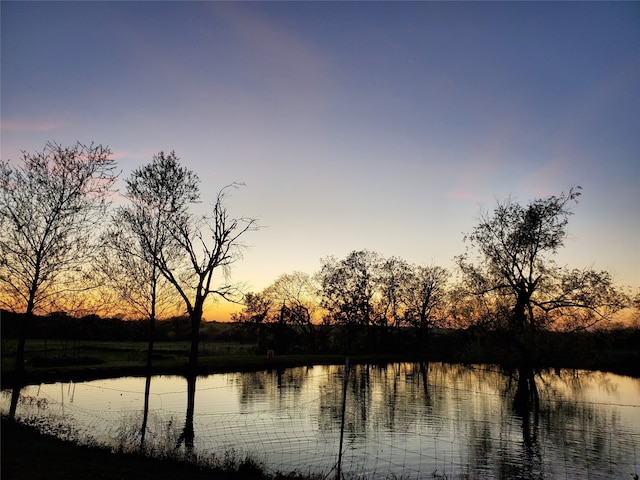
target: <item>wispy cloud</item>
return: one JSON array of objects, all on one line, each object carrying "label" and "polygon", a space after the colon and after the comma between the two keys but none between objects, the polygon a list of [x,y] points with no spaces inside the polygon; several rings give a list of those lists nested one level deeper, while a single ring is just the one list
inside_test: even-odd
[{"label": "wispy cloud", "polygon": [[61,123],[49,122],[40,122],[6,121],[0,121],[0,129],[5,131],[18,132],[32,132],[49,131],[58,129],[62,127]]}]

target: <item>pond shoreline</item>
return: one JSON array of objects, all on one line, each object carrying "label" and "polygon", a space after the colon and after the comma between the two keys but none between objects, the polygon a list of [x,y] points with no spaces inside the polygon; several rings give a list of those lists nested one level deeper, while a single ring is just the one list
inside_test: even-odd
[{"label": "pond shoreline", "polygon": [[[343,365],[347,356],[352,364],[383,364],[403,362],[436,362],[468,364],[490,364],[503,365],[506,371],[515,370],[514,365],[506,365],[495,358],[485,358],[481,357],[460,359],[453,356],[447,356],[443,358],[427,358],[415,355],[390,355],[373,354],[369,355],[314,355],[252,356],[230,357],[206,356],[201,360],[198,371],[199,376],[222,373],[258,371],[317,365]],[[78,364],[71,367],[40,368],[31,370],[27,368],[22,376],[16,375],[15,371],[1,371],[1,388],[6,389],[43,383],[70,382],[115,378],[126,376],[143,377],[149,375],[175,375],[184,376],[188,373],[186,365],[156,366],[149,372],[145,365],[134,366],[86,365]],[[552,365],[540,365],[534,368],[542,370],[555,369],[587,370],[607,372],[640,379],[640,366],[637,353],[633,355],[622,355],[608,361],[600,361],[596,359],[586,362],[568,359],[564,362],[556,362]]]},{"label": "pond shoreline", "polygon": [[[564,369],[600,371],[640,378],[640,328],[629,328],[606,331],[564,333],[560,332],[539,332],[534,336],[516,341],[508,331],[454,330],[434,330],[426,341],[419,341],[411,330],[370,337],[363,331],[359,342],[348,348],[339,341],[348,333],[336,327],[324,333],[333,335],[333,343],[308,350],[293,339],[289,342],[275,342],[268,330],[261,331],[262,325],[208,323],[199,346],[198,375],[232,372],[257,371],[311,365],[343,365],[347,356],[354,363],[384,364],[402,362],[433,362],[498,365],[508,373],[524,366],[528,369]],[[146,376],[148,342],[142,334],[135,336],[131,330],[137,325],[141,329],[143,324],[119,321],[112,325],[112,336],[120,332],[121,339],[110,338],[107,330],[92,331],[90,339],[87,329],[76,332],[77,336],[45,337],[33,335],[26,340],[24,375],[18,376],[15,371],[15,357],[18,343],[16,338],[10,335],[12,323],[2,317],[1,389],[32,384],[89,380],[130,376]],[[163,338],[159,334],[154,343],[152,375],[186,375],[190,344],[186,334],[174,339]]]}]

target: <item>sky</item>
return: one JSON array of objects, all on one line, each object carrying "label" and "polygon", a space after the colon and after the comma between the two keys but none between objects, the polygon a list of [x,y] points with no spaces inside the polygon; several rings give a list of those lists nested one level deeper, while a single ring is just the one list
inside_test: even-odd
[{"label": "sky", "polygon": [[[1,1],[1,159],[19,161],[20,151],[37,152],[50,140],[65,145],[94,142],[110,146],[125,178],[132,170],[150,162],[155,153],[172,151],[200,177],[203,205],[210,205],[221,188],[233,182],[245,183],[226,202],[232,215],[257,218],[262,228],[243,237],[247,247],[232,276],[250,291],[260,291],[284,273],[318,271],[325,257],[345,258],[351,251],[366,249],[414,263],[454,268],[454,257],[465,251],[463,236],[477,224],[480,211],[508,198],[522,203],[562,193],[579,184],[583,193],[568,226],[569,237],[556,259],[561,265],[610,271],[619,285],[640,286],[640,2],[155,2],[13,2]],[[222,304],[205,313],[206,319],[221,319],[229,313]]]}]

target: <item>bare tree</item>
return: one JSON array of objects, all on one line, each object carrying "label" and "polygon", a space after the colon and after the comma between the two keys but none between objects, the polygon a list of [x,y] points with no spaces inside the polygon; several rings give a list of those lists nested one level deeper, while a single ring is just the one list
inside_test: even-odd
[{"label": "bare tree", "polygon": [[[188,365],[193,373],[197,370],[199,331],[206,300],[212,295],[229,299],[238,293],[237,286],[230,282],[230,266],[241,257],[242,244],[239,238],[247,232],[257,228],[256,220],[251,218],[232,219],[225,205],[231,188],[238,188],[238,184],[229,185],[220,190],[210,214],[198,215],[189,210],[200,200],[198,176],[181,165],[174,152],[168,155],[161,152],[153,158],[153,162],[134,171],[127,181],[127,191],[132,204],[128,221],[133,231],[137,233],[142,247],[162,274],[175,288],[184,303],[191,322],[191,346]],[[162,231],[162,239],[159,245],[154,242],[155,234]],[[219,283],[214,283],[214,273],[221,273]]]},{"label": "bare tree", "polygon": [[258,293],[247,293],[244,297],[244,306],[243,310],[232,315],[233,321],[258,324],[270,324],[270,329],[275,335],[275,349],[280,352],[286,351],[291,345],[286,345],[292,338],[292,332],[296,336],[300,336],[309,351],[314,351],[317,347],[317,341],[318,331],[314,319],[318,306],[317,293],[318,289],[313,280],[308,274],[296,271],[290,274],[282,274],[274,282]]},{"label": "bare tree", "polygon": [[399,331],[405,312],[407,296],[409,293],[407,290],[407,284],[410,277],[411,267],[406,261],[397,257],[392,257],[381,262],[380,271],[380,282],[381,294],[379,302],[379,313],[380,323],[387,325],[390,323]]},{"label": "bare tree", "polygon": [[432,329],[444,321],[447,315],[447,284],[449,277],[449,272],[444,268],[437,266],[427,266],[413,265],[405,283],[405,299],[406,305],[405,318],[406,322],[417,328],[419,333],[420,345],[427,340]]},{"label": "bare tree", "polygon": [[281,324],[297,327],[302,333],[309,350],[314,351],[316,347],[317,330],[314,321],[314,314],[318,304],[316,296],[318,289],[309,275],[301,272],[280,275],[264,292],[265,296],[270,299],[272,304],[277,310],[276,321]]},{"label": "bare tree", "polygon": [[84,145],[79,143],[67,148],[49,141],[42,152],[32,153],[22,152],[22,164],[12,166],[7,160],[0,163],[0,304],[5,308],[26,314],[21,330],[16,357],[16,372],[22,372],[24,368],[24,349],[29,319],[36,313],[64,309],[68,295],[94,287],[88,279],[87,271],[98,249],[97,238],[117,176],[109,148],[98,145]]},{"label": "bare tree", "polygon": [[136,183],[127,178],[125,196],[130,202],[118,208],[113,215],[110,228],[104,233],[104,242],[108,253],[99,264],[105,279],[104,286],[115,293],[115,297],[129,315],[141,316],[149,320],[147,364],[150,371],[151,365],[156,320],[164,313],[177,313],[176,300],[181,301],[174,287],[163,275],[158,265],[158,257],[163,256],[169,263],[179,258],[179,250],[167,223],[171,215],[184,215],[189,203],[197,200],[197,180],[191,173],[180,168],[174,153],[166,156],[162,153],[153,159],[162,173],[154,177],[146,171],[138,170],[144,182]]},{"label": "bare tree", "polygon": [[232,320],[236,322],[257,324],[264,323],[271,321],[272,311],[272,300],[266,296],[263,292],[258,293],[252,292],[248,292],[243,297],[243,301],[242,302],[244,306],[243,310],[232,314]]},{"label": "bare tree", "polygon": [[626,297],[614,287],[609,273],[590,270],[567,270],[556,265],[552,258],[564,244],[571,203],[576,202],[580,194],[580,186],[570,190],[568,194],[535,200],[524,206],[510,200],[498,204],[492,213],[482,212],[479,223],[464,240],[477,250],[477,265],[469,261],[469,251],[458,258],[458,264],[468,287],[475,293],[483,295],[492,294],[497,296],[496,306],[500,307],[502,298],[510,298],[511,308],[508,319],[509,328],[515,332],[531,332],[547,327],[552,323],[566,322],[572,329],[589,327],[608,318],[625,306]]},{"label": "bare tree", "polygon": [[119,221],[120,216],[117,212],[113,221],[113,226],[103,237],[105,248],[105,254],[98,260],[97,264],[102,280],[102,286],[106,299],[110,299],[109,310],[123,317],[149,320],[153,321],[164,316],[178,314],[177,303],[181,301],[174,287],[167,282],[153,262],[142,250],[138,240],[129,232],[117,229],[127,225]]}]

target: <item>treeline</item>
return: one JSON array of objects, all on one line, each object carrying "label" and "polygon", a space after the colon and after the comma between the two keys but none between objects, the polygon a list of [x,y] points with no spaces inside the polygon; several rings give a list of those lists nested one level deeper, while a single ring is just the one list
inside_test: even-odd
[{"label": "treeline", "polygon": [[[26,338],[65,335],[80,339],[149,339],[148,356],[150,366],[155,339],[190,339],[189,368],[197,372],[199,343],[210,334],[211,326],[201,320],[211,298],[242,299],[243,293],[228,275],[233,264],[241,259],[245,235],[258,228],[255,218],[231,216],[227,208],[228,195],[241,184],[231,183],[219,190],[209,210],[203,214],[199,175],[183,166],[174,152],[154,154],[151,162],[132,171],[120,193],[126,201],[111,206],[119,173],[109,147],[77,143],[69,148],[50,141],[41,152],[24,152],[18,165],[0,160],[0,307],[24,316],[3,315],[3,337],[17,334],[16,372],[23,371]],[[612,322],[623,309],[635,308],[636,321],[640,296],[631,297],[620,289],[607,271],[560,267],[552,259],[567,238],[567,222],[582,190],[578,186],[565,193],[520,204],[507,199],[490,211],[480,212],[478,223],[463,239],[467,249],[455,259],[455,273],[438,266],[413,265],[397,257],[386,258],[365,249],[354,251],[344,258],[326,257],[315,276],[297,273],[283,275],[264,291],[244,294],[244,309],[234,317],[261,347],[279,351],[418,352],[459,348],[446,342],[480,331],[482,338],[505,332],[506,351],[531,360],[544,346],[545,331],[581,331]],[[126,323],[97,317],[118,315],[145,320]],[[80,319],[53,312],[74,312]],[[436,332],[449,332],[436,342]],[[188,318],[170,316],[185,311]]]},{"label": "treeline", "polygon": [[[345,325],[318,325],[312,345],[304,331],[294,325],[271,323],[260,324],[231,322],[227,323],[207,322],[202,324],[200,341],[206,346],[213,343],[221,345],[232,342],[244,344],[257,355],[264,356],[271,350],[274,355],[303,354],[373,355],[379,358],[391,357],[421,360],[473,363],[495,363],[506,367],[518,365],[520,358],[508,330],[462,329],[435,328],[426,342],[420,338],[415,327],[355,327],[349,336]],[[540,367],[602,369],[636,376],[640,374],[640,329],[620,327],[608,330],[572,332],[541,332],[531,340],[530,351],[535,352],[532,361]],[[148,321],[104,318],[94,315],[74,317],[58,313],[50,315],[33,317],[29,338],[44,340],[134,342],[146,342],[149,334]],[[155,332],[156,343],[190,340],[190,324],[188,316],[170,318],[157,322]],[[18,338],[22,314],[2,311],[0,319],[3,340]]]},{"label": "treeline", "polygon": [[[32,317],[29,323],[29,339],[54,339],[100,341],[148,341],[150,333],[149,320],[125,320],[117,318],[103,318],[94,314],[78,317],[69,315],[63,312],[58,312],[47,315]],[[190,339],[191,329],[189,318],[185,316],[177,316],[157,321],[154,330],[154,338],[158,341],[186,341]],[[25,314],[0,310],[0,326],[3,339],[15,339],[19,337]],[[210,335],[211,324],[204,323],[202,335],[204,339],[240,341],[254,341],[254,337],[250,339],[241,338],[233,328],[220,328],[215,333],[221,338],[215,338]]]},{"label": "treeline", "polygon": [[[244,298],[244,308],[232,316],[233,321],[256,324],[275,324],[270,329],[281,333],[275,338],[284,338],[292,331],[298,332],[298,342],[313,346],[321,332],[317,325],[341,326],[345,344],[358,349],[365,331],[367,348],[374,350],[377,342],[387,342],[391,335],[409,331],[417,338],[420,346],[428,344],[430,335],[436,329],[470,330],[490,332],[509,331],[514,334],[507,342],[512,343],[517,335],[532,335],[544,331],[576,331],[618,327],[616,316],[631,300],[612,286],[610,277],[604,272],[572,271],[565,276],[552,278],[552,273],[544,272],[549,278],[543,292],[536,293],[535,289],[543,276],[539,274],[535,287],[519,286],[522,281],[508,278],[487,278],[479,269],[471,269],[467,277],[452,279],[452,272],[442,267],[412,264],[399,257],[386,257],[368,250],[351,251],[345,258],[329,257],[321,260],[321,269],[311,275],[300,271],[282,275],[262,291],[247,293]],[[627,315],[628,325],[638,320],[636,309],[635,316]],[[465,257],[460,259],[461,264],[467,261]]]}]

